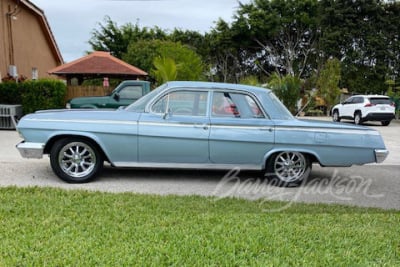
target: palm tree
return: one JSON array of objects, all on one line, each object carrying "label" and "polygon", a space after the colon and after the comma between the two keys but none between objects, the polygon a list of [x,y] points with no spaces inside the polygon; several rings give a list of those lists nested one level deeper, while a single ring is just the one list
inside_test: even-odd
[{"label": "palm tree", "polygon": [[176,80],[178,71],[178,67],[174,60],[172,58],[162,57],[155,57],[153,61],[154,69],[152,69],[152,73],[156,80],[158,84],[162,84],[168,81],[171,81]]}]

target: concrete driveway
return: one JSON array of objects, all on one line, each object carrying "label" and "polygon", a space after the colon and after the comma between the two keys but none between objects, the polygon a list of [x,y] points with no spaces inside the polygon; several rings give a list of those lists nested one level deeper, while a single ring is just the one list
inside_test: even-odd
[{"label": "concrete driveway", "polygon": [[[0,130],[0,186],[38,186],[112,192],[128,192],[165,195],[169,194],[213,196],[215,200],[225,197],[239,197],[249,199],[274,200],[281,200],[290,201],[280,207],[283,209],[295,202],[321,203],[336,203],[368,207],[375,207],[400,210],[400,122],[393,122],[389,127],[383,127],[375,123],[367,124],[381,133],[390,152],[389,158],[382,164],[373,164],[362,166],[355,166],[348,168],[323,168],[314,164],[310,178],[303,186],[296,188],[279,188],[270,185],[261,179],[259,172],[243,172],[239,170],[225,171],[202,171],[123,169],[116,169],[106,166],[101,176],[90,184],[67,184],[57,178],[51,170],[48,157],[39,160],[21,158],[15,146],[21,139],[15,131]],[[330,118],[316,118],[328,120]]]}]

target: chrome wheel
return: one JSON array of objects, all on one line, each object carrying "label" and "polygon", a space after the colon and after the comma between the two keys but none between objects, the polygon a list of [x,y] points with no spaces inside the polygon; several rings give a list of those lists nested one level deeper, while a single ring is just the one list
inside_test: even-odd
[{"label": "chrome wheel", "polygon": [[101,170],[103,166],[103,157],[101,151],[93,141],[78,138],[74,138],[59,139],[52,147],[50,153],[50,158],[51,166],[56,175],[63,180],[70,183],[83,183],[88,182],[97,176],[97,175]]},{"label": "chrome wheel", "polygon": [[96,160],[96,156],[94,152],[91,147],[84,143],[78,142],[73,142],[75,143],[70,143],[66,145],[60,150],[58,159],[59,165],[64,173],[72,177],[77,178],[83,177],[91,173],[95,166]]},{"label": "chrome wheel", "polygon": [[272,185],[289,187],[298,185],[308,178],[311,170],[311,164],[309,159],[307,155],[300,152],[292,151],[282,151],[271,156],[267,163],[267,167],[265,177],[269,179]]}]

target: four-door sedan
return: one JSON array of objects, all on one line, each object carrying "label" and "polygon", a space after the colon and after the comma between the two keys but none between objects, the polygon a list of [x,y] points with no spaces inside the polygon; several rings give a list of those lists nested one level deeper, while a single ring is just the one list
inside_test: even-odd
[{"label": "four-door sedan", "polygon": [[17,129],[25,140],[16,146],[24,158],[41,158],[43,154],[49,154],[52,170],[64,181],[74,183],[88,182],[98,175],[105,160],[115,167],[144,167],[210,169],[229,169],[238,167],[244,170],[263,170],[267,179],[273,179],[275,184],[286,186],[298,185],[308,177],[313,163],[318,163],[322,166],[350,166],[383,161],[388,154],[380,134],[376,131],[366,127],[336,123],[299,120],[293,117],[285,107],[271,91],[263,88],[232,84],[197,82],[169,82],[154,90],[126,108],[112,111],[108,110],[60,110],[40,111],[23,117],[19,122]]}]

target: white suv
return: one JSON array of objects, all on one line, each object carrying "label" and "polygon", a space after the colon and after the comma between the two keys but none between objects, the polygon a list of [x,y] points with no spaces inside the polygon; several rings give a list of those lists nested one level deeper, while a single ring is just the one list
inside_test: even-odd
[{"label": "white suv", "polygon": [[389,97],[381,95],[356,95],[349,98],[342,103],[335,105],[332,109],[332,113],[333,121],[339,122],[342,119],[347,119],[354,120],[354,124],[360,124],[365,121],[381,121],[382,125],[385,126],[389,125],[391,121],[395,116],[395,106]]}]

